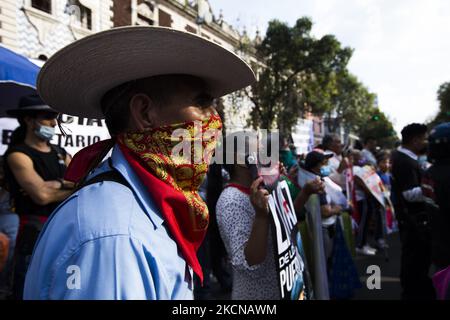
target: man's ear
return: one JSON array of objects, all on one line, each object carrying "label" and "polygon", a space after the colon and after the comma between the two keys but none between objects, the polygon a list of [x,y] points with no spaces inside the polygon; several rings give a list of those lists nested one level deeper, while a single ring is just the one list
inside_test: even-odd
[{"label": "man's ear", "polygon": [[131,99],[129,104],[130,110],[130,119],[132,123],[133,128],[138,131],[145,131],[153,127],[153,123],[155,107],[150,97],[145,94],[135,94]]}]

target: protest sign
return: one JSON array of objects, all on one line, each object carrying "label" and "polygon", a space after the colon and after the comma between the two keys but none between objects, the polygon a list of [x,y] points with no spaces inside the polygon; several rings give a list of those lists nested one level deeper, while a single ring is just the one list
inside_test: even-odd
[{"label": "protest sign", "polygon": [[286,181],[280,181],[269,197],[269,207],[273,222],[275,237],[275,258],[281,295],[281,299],[286,300],[303,300],[306,298],[304,274],[305,270],[305,265],[302,256],[302,247],[300,234],[297,225],[297,220],[294,207]]},{"label": "protest sign", "polygon": [[380,178],[374,169],[370,166],[366,166],[362,167],[354,167],[359,169],[354,171],[354,175],[358,176],[376,200],[384,207],[386,207],[386,203],[385,196],[383,188],[383,184]]},{"label": "protest sign", "polygon": [[[60,131],[58,125],[56,128],[56,133],[51,143],[59,146],[65,149],[72,156],[81,149],[101,140],[107,139],[110,137],[104,121],[105,120],[81,118],[67,115],[62,115],[62,127],[65,132],[65,135]],[[0,135],[1,139],[0,148],[0,155],[4,154],[9,144],[12,133],[19,125],[17,120],[13,118],[0,118]]]}]

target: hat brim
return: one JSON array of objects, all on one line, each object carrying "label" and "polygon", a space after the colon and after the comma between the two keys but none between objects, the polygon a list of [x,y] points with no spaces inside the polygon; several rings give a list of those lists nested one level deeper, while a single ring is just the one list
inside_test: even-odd
[{"label": "hat brim", "polygon": [[32,112],[40,111],[44,112],[48,112],[58,114],[58,111],[55,110],[45,105],[41,105],[43,106],[35,106],[22,108],[18,109],[14,109],[6,110],[7,115],[12,117],[16,117]]},{"label": "hat brim", "polygon": [[67,46],[55,54],[45,63],[38,76],[37,89],[42,99],[53,108],[62,113],[89,118],[103,118],[100,105],[101,98],[109,90],[128,81],[160,75],[175,74],[193,75],[202,78],[207,84],[213,97],[219,97],[250,85],[255,81],[254,73],[246,63],[232,52],[208,40],[190,33],[162,27],[149,27],[134,26],[115,28],[86,37]]}]

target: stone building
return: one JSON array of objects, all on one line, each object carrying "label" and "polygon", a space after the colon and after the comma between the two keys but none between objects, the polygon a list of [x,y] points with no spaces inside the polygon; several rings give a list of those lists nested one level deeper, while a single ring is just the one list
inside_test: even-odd
[{"label": "stone building", "polygon": [[[0,44],[32,59],[41,60],[40,64],[61,48],[72,42],[88,35],[114,27],[133,25],[149,25],[169,27],[194,33],[218,44],[236,53],[249,62],[256,60],[250,55],[246,55],[240,50],[243,44],[247,45],[251,44],[245,33],[242,35],[226,22],[221,15],[215,17],[207,0],[196,0],[192,1],[182,0],[1,0],[0,5]],[[251,108],[251,103],[244,98],[234,99],[228,96],[223,99],[226,131],[235,131],[247,128],[247,121]]]}]

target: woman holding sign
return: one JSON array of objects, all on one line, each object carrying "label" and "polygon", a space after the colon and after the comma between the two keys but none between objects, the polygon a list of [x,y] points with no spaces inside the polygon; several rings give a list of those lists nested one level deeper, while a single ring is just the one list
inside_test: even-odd
[{"label": "woman holding sign", "polygon": [[[230,180],[221,194],[216,206],[217,218],[220,233],[225,245],[233,270],[233,279],[232,300],[248,299],[267,300],[277,300],[281,299],[277,269],[275,258],[275,240],[272,233],[273,228],[269,211],[269,192],[264,186],[262,177],[255,178],[249,165],[236,163],[238,156],[246,156],[238,153],[236,145],[233,150],[235,162],[223,165],[230,175]],[[302,207],[310,195],[319,191],[324,187],[320,181],[313,181],[306,186],[295,200],[295,208]],[[248,146],[258,142],[245,140],[247,144],[245,150],[249,150]]]}]

